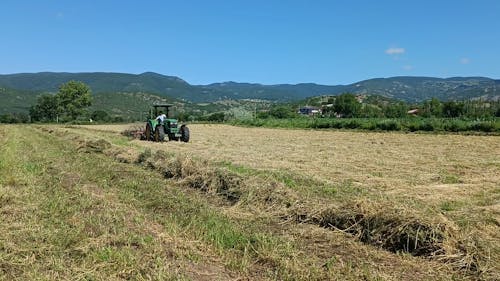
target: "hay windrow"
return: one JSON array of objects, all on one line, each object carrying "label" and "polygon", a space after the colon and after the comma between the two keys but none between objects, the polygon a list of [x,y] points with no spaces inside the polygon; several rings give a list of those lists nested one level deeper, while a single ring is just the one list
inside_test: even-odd
[{"label": "hay windrow", "polygon": [[345,232],[353,235],[362,242],[380,247],[392,252],[406,252],[416,256],[436,256],[444,253],[442,245],[445,235],[444,225],[440,223],[434,223],[424,222],[416,218],[401,216],[386,210],[382,211],[368,212],[361,209],[356,209],[357,206],[345,205],[337,209],[328,209],[322,212],[319,218],[314,218],[313,222],[323,227],[328,228],[339,229]]},{"label": "hay windrow", "polygon": [[329,206],[325,208],[312,211],[302,208],[294,209],[286,219],[294,219],[298,222],[312,224],[325,228],[345,233],[364,243],[378,247],[394,253],[407,253],[412,255],[441,261],[451,265],[457,269],[472,273],[479,274],[487,268],[485,259],[480,257],[478,249],[478,241],[475,239],[460,237],[454,224],[443,216],[438,215],[431,219],[425,219],[413,215],[407,210],[397,209],[389,205],[384,205],[378,202],[354,201],[337,206]]},{"label": "hay windrow", "polygon": [[204,161],[195,161],[189,157],[182,158],[177,156],[169,155],[163,151],[159,151],[154,154],[147,150],[138,157],[139,162],[152,169],[159,171],[165,178],[178,180],[182,184],[191,188],[197,189],[207,193],[216,194],[221,196],[230,202],[235,203],[240,199],[242,182],[239,176],[221,168],[214,168]]},{"label": "hay windrow", "polygon": [[100,139],[96,140],[84,140],[80,142],[77,148],[78,151],[82,151],[88,153],[96,152],[100,153],[104,152],[104,150],[111,148],[111,143],[103,139]]},{"label": "hay windrow", "polygon": [[[453,222],[437,212],[435,217],[407,208],[400,204],[393,205],[386,201],[371,201],[353,200],[339,205],[318,207],[321,202],[302,197],[278,179],[272,178],[264,178],[235,172],[208,160],[196,158],[178,152],[169,153],[162,150],[152,151],[148,148],[141,153],[127,153],[127,148],[113,145],[102,147],[94,141],[82,141],[82,137],[68,134],[60,130],[54,130],[55,134],[76,143],[82,152],[103,153],[122,162],[139,164],[158,172],[164,177],[175,181],[182,185],[205,193],[219,196],[231,205],[259,216],[269,216],[302,223],[306,223],[320,227],[346,233],[357,241],[383,249],[393,253],[405,253],[442,262],[478,276],[489,276],[497,271],[494,261],[497,254],[492,253],[492,257],[488,256],[488,244],[483,243],[484,238],[471,232],[457,229]],[[119,160],[124,155],[128,155],[127,160]]]},{"label": "hay windrow", "polygon": [[414,256],[419,256],[443,261],[452,264],[456,267],[470,271],[477,270],[477,260],[457,239],[454,227],[451,222],[440,216],[432,220],[425,220],[420,217],[413,216],[406,210],[398,210],[391,206],[378,203],[361,201],[349,202],[339,206],[332,206],[319,210],[315,210],[282,184],[275,181],[264,180],[251,176],[243,177],[226,169],[212,166],[208,161],[178,156],[161,151],[154,153],[147,150],[138,156],[138,162],[161,173],[164,177],[176,180],[187,187],[197,189],[203,192],[220,196],[232,204],[245,204],[259,207],[264,211],[275,216],[288,217],[293,216],[298,223],[311,223],[324,228],[341,231],[354,237],[361,242],[378,247],[394,253],[408,253]]},{"label": "hay windrow", "polygon": [[[220,196],[232,204],[246,204],[272,206],[275,213],[285,208],[288,208],[298,199],[290,193],[284,185],[276,182],[265,181],[256,177],[244,177],[223,167],[217,167],[205,160],[194,159],[188,156],[184,157],[182,156],[170,155],[162,151],[158,151],[152,154],[150,150],[147,150],[138,156],[138,162],[147,167],[156,170],[162,174],[165,178],[178,180],[178,182],[188,187],[200,190],[200,191]],[[265,207],[262,209],[270,209]]]}]

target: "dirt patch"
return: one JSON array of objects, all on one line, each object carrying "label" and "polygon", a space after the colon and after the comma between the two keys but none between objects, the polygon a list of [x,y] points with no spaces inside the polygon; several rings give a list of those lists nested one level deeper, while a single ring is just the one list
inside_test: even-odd
[{"label": "dirt patch", "polygon": [[184,267],[184,271],[187,276],[193,280],[207,281],[218,280],[244,280],[235,276],[231,276],[223,266],[218,266],[214,264],[200,263],[189,262],[191,263],[181,265]]}]

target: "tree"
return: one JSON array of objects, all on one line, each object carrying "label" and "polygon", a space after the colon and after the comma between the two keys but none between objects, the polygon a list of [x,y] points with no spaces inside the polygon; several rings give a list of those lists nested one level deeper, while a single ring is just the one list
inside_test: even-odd
[{"label": "tree", "polygon": [[433,98],[429,101],[424,102],[422,110],[422,113],[424,117],[441,117],[442,115],[442,105],[440,101],[436,98]]},{"label": "tree", "polygon": [[218,122],[223,122],[225,117],[225,116],[224,112],[215,112],[217,113],[213,113],[207,116],[206,119],[207,121]]},{"label": "tree", "polygon": [[391,118],[402,118],[406,116],[407,116],[408,108],[407,104],[406,104],[403,102],[397,102],[399,103],[391,104],[390,104],[386,107],[384,112],[386,117]]},{"label": "tree", "polygon": [[370,104],[364,104],[362,107],[358,116],[362,118],[379,118],[384,116],[384,115],[381,108],[376,105]]},{"label": "tree", "polygon": [[278,106],[271,108],[269,112],[269,115],[275,118],[282,119],[286,118],[290,118],[295,117],[295,115],[291,109],[285,106]]},{"label": "tree", "polygon": [[266,119],[270,117],[269,111],[259,111],[258,113],[257,111],[256,118],[259,119]]},{"label": "tree", "polygon": [[6,114],[0,115],[0,123],[28,123],[29,121],[29,116],[25,113],[8,113]]},{"label": "tree", "polygon": [[85,112],[86,108],[90,106],[92,101],[91,90],[87,85],[82,82],[76,81],[70,81],[66,83],[61,85],[57,94],[59,105],[59,109],[68,119],[75,120]]},{"label": "tree", "polygon": [[346,93],[348,94],[343,94],[339,96],[335,99],[334,105],[334,109],[336,113],[341,115],[343,117],[356,117],[358,116],[362,106],[360,102],[359,103],[357,99],[356,98],[353,94]]},{"label": "tree", "polygon": [[90,116],[92,120],[97,121],[102,121],[107,122],[111,120],[111,116],[105,111],[101,110],[97,110],[93,112],[92,112],[91,116]]},{"label": "tree", "polygon": [[92,98],[90,88],[82,82],[74,81],[69,81],[69,82],[61,85],[57,94],[55,95],[45,94],[37,98],[37,104],[30,108],[30,115],[33,121],[44,121],[48,122],[56,120],[60,115],[70,120],[75,120],[84,113],[87,107],[91,105]]},{"label": "tree", "polygon": [[191,119],[192,115],[186,112],[179,112],[177,115],[177,119],[180,121],[188,121]]},{"label": "tree", "polygon": [[37,97],[37,104],[30,108],[29,113],[33,121],[55,121],[59,113],[60,115],[58,97],[54,95],[49,94],[45,94]]},{"label": "tree", "polygon": [[463,115],[464,113],[464,103],[458,103],[453,101],[449,101],[444,103],[443,102],[442,110],[443,116],[446,117],[459,117]]}]

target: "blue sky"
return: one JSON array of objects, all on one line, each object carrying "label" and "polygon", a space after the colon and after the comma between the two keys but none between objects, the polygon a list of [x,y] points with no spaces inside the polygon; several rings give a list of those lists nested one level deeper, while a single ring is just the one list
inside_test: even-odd
[{"label": "blue sky", "polygon": [[0,7],[0,74],[26,72],[54,71],[61,72],[114,72],[137,73],[152,71],[167,75],[175,75],[193,84],[205,84],[224,81],[253,82],[267,84],[312,82],[331,85],[351,83],[370,78],[408,75],[444,77],[461,76],[484,76],[500,79],[500,0],[371,1],[351,0],[310,1],[288,0],[240,0],[116,1],[2,0]]}]

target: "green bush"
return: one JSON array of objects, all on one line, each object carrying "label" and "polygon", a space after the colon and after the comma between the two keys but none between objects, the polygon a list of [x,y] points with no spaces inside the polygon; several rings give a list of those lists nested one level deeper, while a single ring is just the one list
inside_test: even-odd
[{"label": "green bush", "polygon": [[397,131],[401,130],[401,125],[399,121],[393,120],[384,120],[380,122],[379,121],[376,125],[376,128],[387,131]]},{"label": "green bush", "polygon": [[344,123],[343,128],[352,129],[357,129],[361,127],[361,121],[360,121],[356,119],[350,119],[345,122]]},{"label": "green bush", "polygon": [[461,120],[449,120],[451,121],[447,122],[443,125],[443,129],[444,131],[455,132],[467,131],[468,130],[466,122]]},{"label": "green bush", "polygon": [[474,122],[470,124],[468,129],[471,131],[476,131],[489,132],[498,131],[498,125],[495,129],[495,124],[492,122],[484,121],[480,121],[478,122]]},{"label": "green bush", "polygon": [[361,123],[361,125],[360,129],[367,130],[376,130],[377,128],[377,124],[376,120],[370,119],[368,119]]},{"label": "green bush", "polygon": [[414,132],[418,131],[435,132],[463,132],[467,131],[488,132],[500,132],[500,120],[496,118],[489,120],[476,121],[461,119],[439,118],[395,118],[393,119],[385,118],[313,118],[304,117],[300,118],[278,119],[274,118],[239,120],[233,120],[231,124],[237,125],[261,127],[282,128],[325,129],[350,129],[392,131],[407,131]]}]

